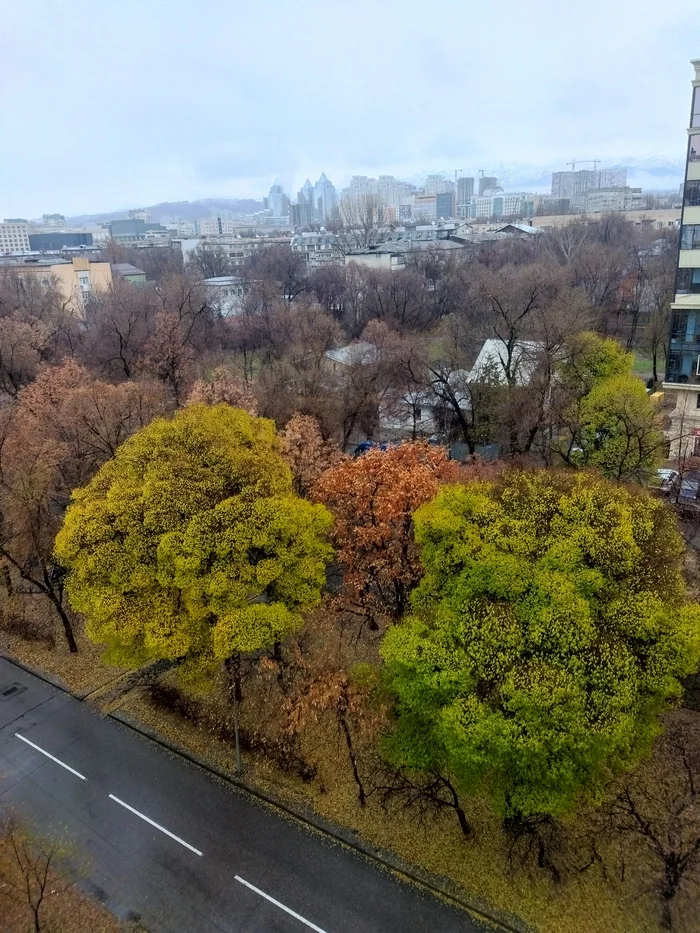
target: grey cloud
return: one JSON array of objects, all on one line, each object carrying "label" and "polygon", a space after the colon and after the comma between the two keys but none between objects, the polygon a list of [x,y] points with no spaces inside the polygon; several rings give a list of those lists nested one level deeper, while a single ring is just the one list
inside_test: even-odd
[{"label": "grey cloud", "polygon": [[450,164],[464,168],[517,162],[541,165],[595,156],[611,162],[625,155],[676,157],[682,145],[689,98],[690,58],[700,57],[700,28],[696,0],[589,0],[584,11],[558,0],[503,0],[498,4],[468,4],[460,0],[431,0],[429,7],[417,0],[269,0],[255,5],[243,0],[101,0],[87,8],[78,0],[0,0],[0,53],[4,79],[0,115],[0,215],[34,216],[49,210],[77,213],[160,201],[212,196],[260,196],[278,174],[290,190],[324,170],[338,186],[354,173],[411,175]]}]

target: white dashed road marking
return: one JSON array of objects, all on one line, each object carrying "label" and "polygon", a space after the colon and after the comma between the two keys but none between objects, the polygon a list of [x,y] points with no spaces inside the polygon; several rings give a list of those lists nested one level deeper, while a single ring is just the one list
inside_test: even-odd
[{"label": "white dashed road marking", "polygon": [[109,794],[109,798],[116,802],[145,821],[199,856],[202,856],[203,853],[185,841],[146,816],[112,794]]},{"label": "white dashed road marking", "polygon": [[87,780],[84,776],[37,745],[18,733],[15,733],[15,737],[21,740],[45,756],[50,759],[82,780]]},{"label": "white dashed road marking", "polygon": [[322,929],[261,890],[243,879],[236,874],[235,879],[268,901],[272,903],[298,920],[317,933],[326,933]]}]

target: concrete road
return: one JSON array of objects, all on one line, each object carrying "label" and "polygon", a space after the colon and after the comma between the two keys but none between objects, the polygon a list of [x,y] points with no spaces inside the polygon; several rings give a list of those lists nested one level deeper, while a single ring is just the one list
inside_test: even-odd
[{"label": "concrete road", "polygon": [[118,917],[140,919],[152,933],[301,933],[311,930],[321,933],[476,933],[487,929],[447,904],[381,870],[376,864],[267,806],[110,719],[102,719],[90,707],[0,658],[0,809],[17,813],[47,835],[60,833],[86,867],[88,886]]}]

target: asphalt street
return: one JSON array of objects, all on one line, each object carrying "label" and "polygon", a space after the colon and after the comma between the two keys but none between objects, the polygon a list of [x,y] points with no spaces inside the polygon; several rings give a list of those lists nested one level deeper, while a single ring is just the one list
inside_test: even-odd
[{"label": "asphalt street", "polygon": [[86,887],[120,917],[138,919],[153,933],[303,933],[310,930],[327,933],[481,933],[487,928],[418,887],[402,881],[373,862],[261,802],[147,740],[113,720],[100,717],[93,709],[0,657],[0,809],[15,812],[45,835],[61,835],[69,844],[75,861],[85,867]]}]

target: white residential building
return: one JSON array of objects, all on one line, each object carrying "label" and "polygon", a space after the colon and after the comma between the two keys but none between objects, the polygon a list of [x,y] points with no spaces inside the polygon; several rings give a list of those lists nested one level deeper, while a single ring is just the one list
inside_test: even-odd
[{"label": "white residential building", "polygon": [[630,211],[642,209],[643,197],[641,188],[633,188],[625,186],[615,186],[589,190],[586,195],[584,204],[586,213],[621,211]]},{"label": "white residential building", "polygon": [[206,289],[207,301],[210,306],[224,316],[238,315],[242,310],[247,288],[246,280],[236,276],[217,276],[204,279],[202,283]]},{"label": "white residential building", "polygon": [[5,219],[3,223],[0,223],[0,253],[9,253],[28,252],[30,249],[29,234],[29,226],[28,222],[23,220]]},{"label": "white residential building", "polygon": [[216,217],[204,218],[197,221],[198,232],[200,236],[217,236],[226,234],[231,235],[235,234],[237,230],[237,223],[231,219],[225,219],[220,216]]}]

